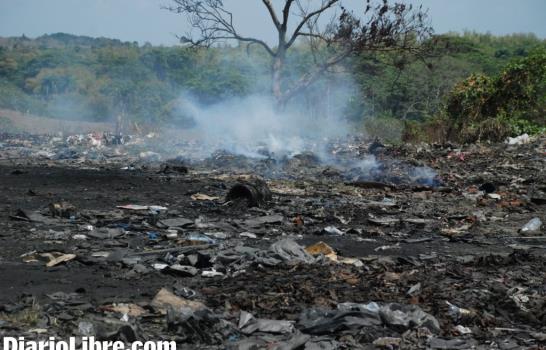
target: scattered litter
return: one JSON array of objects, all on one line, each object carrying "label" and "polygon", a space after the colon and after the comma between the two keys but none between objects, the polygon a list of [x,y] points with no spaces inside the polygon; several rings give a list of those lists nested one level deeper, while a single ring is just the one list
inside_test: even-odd
[{"label": "scattered litter", "polygon": [[128,210],[142,211],[146,210],[155,211],[165,211],[169,209],[166,207],[155,205],[148,205],[150,206],[142,205],[129,204],[127,205],[116,206],[118,207],[116,208]]},{"label": "scattered litter", "polygon": [[206,308],[205,305],[200,302],[192,300],[188,300],[184,298],[177,296],[168,290],[162,287],[157,293],[151,302],[150,305],[160,312],[166,314],[168,309],[171,308],[175,310],[178,310],[187,308],[193,311],[201,310]]},{"label": "scattered litter", "polygon": [[510,145],[521,145],[530,143],[531,140],[529,135],[526,133],[516,137],[508,137],[506,141],[505,142]]},{"label": "scattered litter", "polygon": [[539,217],[535,217],[528,222],[521,228],[521,232],[524,233],[538,232],[541,228],[542,226],[542,222]]},{"label": "scattered litter", "polygon": [[209,278],[224,276],[225,275],[221,272],[217,271],[213,269],[211,270],[202,271],[201,276]]},{"label": "scattered litter", "polygon": [[294,323],[290,321],[277,320],[259,319],[255,318],[252,314],[241,310],[238,327],[244,334],[251,334],[257,331],[261,332],[270,333],[278,333],[282,334],[294,332]]},{"label": "scattered litter", "polygon": [[220,197],[205,195],[207,194],[197,193],[192,195],[191,194],[191,199],[201,201],[211,201],[218,200]]},{"label": "scattered litter", "polygon": [[53,267],[58,265],[62,263],[70,261],[76,258],[76,255],[74,254],[64,254],[56,257],[54,257],[45,265],[48,267]]},{"label": "scattered litter", "polygon": [[333,226],[327,226],[322,230],[322,234],[323,233],[330,235],[336,235],[340,236],[344,234],[344,232]]}]

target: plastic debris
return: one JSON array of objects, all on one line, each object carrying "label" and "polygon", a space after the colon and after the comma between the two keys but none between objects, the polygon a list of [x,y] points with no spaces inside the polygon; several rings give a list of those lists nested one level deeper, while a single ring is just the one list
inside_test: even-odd
[{"label": "plastic debris", "polygon": [[220,277],[225,275],[221,272],[217,271],[213,269],[211,270],[202,271],[201,276],[204,277],[212,278],[215,277]]},{"label": "plastic debris", "polygon": [[194,311],[205,309],[205,305],[200,302],[186,299],[177,296],[168,290],[162,287],[158,292],[153,299],[150,305],[165,315],[170,307],[175,310],[185,309],[187,308]]},{"label": "plastic debris", "polygon": [[270,250],[271,251],[284,260],[288,262],[292,262],[313,263],[315,260],[304,248],[292,240],[290,239],[285,239],[275,243],[271,245]]},{"label": "plastic debris", "polygon": [[538,232],[541,228],[542,226],[542,222],[539,217],[535,217],[528,222],[521,228],[521,232],[524,233]]},{"label": "plastic debris", "polygon": [[59,256],[58,256],[51,259],[46,265],[48,267],[53,267],[65,262],[67,262],[76,258],[76,255],[74,254],[64,254]]},{"label": "plastic debris", "polygon": [[281,320],[257,319],[251,314],[241,310],[238,327],[243,333],[247,334],[251,334],[257,331],[268,333],[281,333],[281,334],[294,332],[294,322]]},{"label": "plastic debris", "polygon": [[190,196],[193,200],[202,201],[211,201],[218,200],[220,197],[205,195],[207,194],[197,193]]},{"label": "plastic debris", "polygon": [[476,314],[473,310],[471,310],[459,307],[453,304],[448,301],[446,301],[446,305],[447,304],[449,309],[448,312],[451,317],[456,321],[458,321],[472,318],[477,315]]},{"label": "plastic debris", "polygon": [[333,226],[326,226],[322,231],[323,233],[331,235],[338,235],[340,236],[344,234],[344,232]]},{"label": "plastic debris", "polygon": [[510,145],[521,145],[529,143],[531,140],[528,134],[526,133],[516,137],[508,137],[506,141],[505,142]]},{"label": "plastic debris", "polygon": [[145,210],[156,211],[164,211],[168,210],[168,208],[163,206],[155,205],[144,205],[129,204],[125,205],[121,205],[116,207],[120,209],[130,210],[141,211]]}]

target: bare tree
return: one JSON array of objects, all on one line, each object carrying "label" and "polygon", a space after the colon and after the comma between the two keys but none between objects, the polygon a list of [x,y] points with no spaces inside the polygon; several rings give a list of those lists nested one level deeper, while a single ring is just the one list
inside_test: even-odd
[{"label": "bare tree", "polygon": [[[279,13],[270,0],[261,0],[267,11],[278,34],[276,46],[271,46],[263,40],[242,35],[235,27],[232,13],[226,9],[222,0],[171,0],[173,4],[165,8],[171,11],[186,15],[193,30],[189,35],[180,37],[182,42],[197,46],[209,46],[220,41],[233,40],[262,47],[272,58],[272,92],[279,107],[283,107],[290,98],[310,85],[331,68],[353,54],[362,51],[387,51],[398,50],[418,53],[421,48],[420,42],[431,34],[432,30],[428,25],[426,13],[421,8],[414,10],[412,6],[401,3],[391,3],[387,0],[376,2],[369,0],[363,1],[364,9],[362,14],[358,16],[343,7],[343,0],[284,0]],[[314,55],[314,62],[300,78],[290,82],[285,81],[284,74],[288,50],[299,40],[307,42]],[[289,20],[296,22],[289,31]]]}]

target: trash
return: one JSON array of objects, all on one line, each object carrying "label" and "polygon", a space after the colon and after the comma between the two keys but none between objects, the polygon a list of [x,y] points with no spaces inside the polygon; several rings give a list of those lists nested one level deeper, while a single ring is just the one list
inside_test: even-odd
[{"label": "trash", "polygon": [[476,314],[474,311],[467,309],[461,308],[446,301],[446,305],[447,304],[449,308],[448,313],[455,321],[467,320],[472,318],[476,316]]},{"label": "trash", "polygon": [[147,238],[150,240],[157,240],[159,238],[159,234],[156,232],[147,232]]},{"label": "trash", "polygon": [[65,262],[67,262],[76,258],[76,255],[74,254],[63,254],[61,255],[56,257],[52,257],[52,259],[45,265],[48,267],[53,267]]},{"label": "trash", "polygon": [[[543,251],[546,247],[544,231],[546,189],[541,171],[546,150],[546,136],[537,135],[527,144],[512,146],[497,143],[416,145],[403,143],[383,144],[375,159],[369,157],[369,141],[353,137],[322,141],[317,146],[325,157],[294,157],[261,148],[250,156],[225,152],[202,159],[202,140],[176,136],[149,139],[139,134],[113,147],[104,137],[89,139],[85,133],[80,143],[66,144],[66,137],[0,134],[0,193],[4,195],[0,235],[5,247],[0,260],[0,334],[40,337],[92,336],[101,341],[124,339],[176,341],[178,348],[225,349],[413,349],[484,348],[515,349],[541,346],[544,341]],[[253,183],[254,176],[262,176],[275,195],[258,206],[248,207],[245,197],[223,202],[234,183]],[[168,155],[179,154],[193,167],[188,173],[158,164],[145,164],[138,158],[141,151],[166,149]],[[67,218],[52,213],[47,204],[68,202],[76,208]],[[538,231],[523,232],[522,226],[535,217],[543,222]],[[221,197],[215,200],[192,200],[192,193]],[[34,156],[40,148],[53,155],[48,161]],[[25,175],[10,175],[16,169],[25,170]],[[55,267],[44,266],[57,259]],[[417,171],[427,166],[434,171]],[[123,166],[136,171],[120,171]],[[62,255],[78,255],[70,260]]]},{"label": "trash", "polygon": [[537,217],[535,217],[528,222],[521,228],[521,232],[524,233],[528,233],[537,232],[541,229],[542,225],[542,221]]},{"label": "trash", "polygon": [[358,267],[363,266],[363,262],[358,259],[352,258],[339,257],[331,247],[323,242],[321,241],[305,248],[305,251],[313,256],[323,255],[333,262],[340,263],[357,266]]},{"label": "trash", "polygon": [[173,286],[174,290],[174,293],[178,296],[180,296],[187,299],[190,299],[196,296],[198,294],[193,290],[191,289],[186,287],[179,282],[178,282]]},{"label": "trash", "polygon": [[528,134],[526,133],[516,137],[508,137],[506,141],[504,142],[510,145],[521,145],[529,143],[531,140]]},{"label": "trash", "polygon": [[492,199],[499,200],[502,198],[501,195],[500,195],[496,193],[488,193],[487,196]]},{"label": "trash", "polygon": [[169,239],[174,240],[178,238],[178,233],[176,232],[169,232],[166,234],[166,238]]},{"label": "trash", "polygon": [[201,276],[204,277],[210,278],[223,276],[225,275],[221,272],[217,271],[213,269],[212,270],[204,271],[202,271]]},{"label": "trash", "polygon": [[192,220],[184,218],[172,218],[168,219],[163,219],[159,221],[162,224],[168,227],[181,227],[181,228],[192,225],[194,224],[194,220]]},{"label": "trash", "polygon": [[81,336],[91,336],[95,335],[95,331],[93,323],[86,321],[80,321],[78,325],[78,330]]},{"label": "trash", "polygon": [[122,303],[118,304],[106,305],[100,307],[100,310],[106,312],[111,312],[129,316],[132,317],[139,317],[145,314],[146,310],[140,306],[135,304],[129,304]]},{"label": "trash", "polygon": [[191,266],[185,266],[178,264],[174,264],[169,266],[164,269],[161,271],[165,272],[178,275],[184,277],[192,277],[197,275],[198,271],[195,267]]},{"label": "trash", "polygon": [[383,305],[373,302],[366,304],[344,303],[338,304],[338,309],[334,311],[311,309],[304,311],[300,316],[298,323],[299,327],[303,332],[311,334],[322,334],[335,333],[342,329],[359,329],[365,327],[385,325],[389,327],[403,331],[409,329],[421,327],[427,328],[432,332],[436,333],[440,332],[440,327],[438,321],[431,315],[425,312],[417,305],[407,305],[392,303]]},{"label": "trash", "polygon": [[385,337],[381,337],[383,338],[377,338],[377,339],[373,341],[373,346],[374,345],[379,348],[393,349],[400,348],[400,347],[402,340],[401,338]]},{"label": "trash", "polygon": [[257,238],[256,234],[249,232],[243,232],[239,234],[240,237],[244,237],[253,239],[257,239]]},{"label": "trash", "polygon": [[185,309],[189,309],[193,311],[201,310],[206,308],[206,306],[200,302],[186,299],[177,296],[168,290],[162,287],[158,292],[153,299],[150,305],[163,314],[166,314],[168,309],[171,308],[175,310]]},{"label": "trash", "polygon": [[250,227],[250,228],[254,228],[269,224],[275,224],[282,223],[284,219],[285,218],[281,215],[268,215],[264,216],[248,219],[244,221],[244,225]]},{"label": "trash", "polygon": [[400,245],[397,243],[398,244],[390,245],[385,245],[374,248],[374,251],[382,251],[394,249],[401,249]]},{"label": "trash", "polygon": [[413,296],[419,294],[421,290],[421,284],[420,282],[414,285],[408,290],[406,294],[409,296]]},{"label": "trash", "polygon": [[169,309],[166,316],[167,330],[173,334],[178,334],[177,341],[184,341],[184,343],[193,344],[192,349],[197,344],[203,343],[206,344],[219,344],[223,342],[223,338],[235,332],[235,329],[228,323],[221,319],[219,315],[214,314],[210,309],[202,309],[194,310],[187,308],[183,308],[178,310]]},{"label": "trash", "polygon": [[204,234],[208,236],[214,237],[214,238],[223,240],[228,238],[228,235],[224,232],[205,232]]},{"label": "trash", "polygon": [[185,237],[186,241],[193,243],[199,244],[203,244],[203,243],[212,245],[216,244],[216,241],[212,238],[204,234],[198,233],[191,233]]},{"label": "trash", "polygon": [[340,236],[344,234],[344,232],[333,226],[327,226],[322,230],[322,234],[323,233],[331,235],[336,235]]},{"label": "trash", "polygon": [[434,337],[429,340],[429,347],[432,349],[455,350],[460,349],[473,349],[476,342],[464,339],[445,339]]},{"label": "trash", "polygon": [[117,206],[117,208],[122,209],[129,210],[142,211],[146,210],[155,211],[165,211],[169,209],[166,207],[155,205],[145,206],[147,205],[141,205],[129,204],[127,205],[123,205]]},{"label": "trash", "polygon": [[383,322],[389,326],[403,329],[407,329],[417,327],[424,327],[435,333],[440,332],[439,322],[431,315],[425,312],[417,305],[407,305],[391,303],[381,307],[379,313]]},{"label": "trash", "polygon": [[257,331],[268,333],[278,333],[282,334],[295,332],[294,323],[295,322],[279,320],[257,319],[251,314],[241,310],[238,327],[244,334],[251,334]]},{"label": "trash", "polygon": [[272,195],[267,185],[263,180],[256,178],[246,181],[241,181],[230,188],[226,196],[226,201],[232,201],[238,199],[245,199],[249,207],[259,207],[263,206],[272,199]]},{"label": "trash", "polygon": [[526,305],[528,304],[530,300],[529,295],[525,294],[526,288],[518,287],[513,287],[506,292],[507,296],[515,303],[518,308],[525,312],[529,312],[529,307]]},{"label": "trash", "polygon": [[87,236],[97,239],[112,239],[120,237],[125,235],[125,230],[121,228],[100,228],[94,230],[87,233]]},{"label": "trash", "polygon": [[212,201],[220,199],[218,198],[220,197],[205,195],[207,194],[197,193],[190,196],[193,200],[206,201]]},{"label": "trash", "polygon": [[400,219],[396,218],[382,217],[384,218],[372,217],[371,217],[367,219],[370,223],[381,226],[389,226],[394,225],[400,222]]},{"label": "trash", "polygon": [[328,245],[321,241],[317,243],[307,247],[305,249],[306,252],[314,256],[322,254],[323,255],[327,257],[331,260],[333,261],[337,261],[337,255],[333,249]]},{"label": "trash", "polygon": [[169,268],[169,265],[164,263],[155,263],[151,266],[155,269],[159,271],[161,271],[167,268],[168,266]]},{"label": "trash", "polygon": [[472,334],[472,330],[470,328],[460,325],[458,325],[454,327],[454,331],[459,334],[461,335]]},{"label": "trash", "polygon": [[299,245],[291,239],[285,239],[277,242],[271,245],[270,250],[272,252],[282,259],[287,262],[293,263],[297,262],[308,263],[313,263],[315,260],[303,247]]},{"label": "trash", "polygon": [[51,216],[56,217],[60,217],[68,219],[73,218],[76,216],[76,208],[71,204],[67,202],[62,202],[60,203],[53,203],[49,204],[49,209]]}]

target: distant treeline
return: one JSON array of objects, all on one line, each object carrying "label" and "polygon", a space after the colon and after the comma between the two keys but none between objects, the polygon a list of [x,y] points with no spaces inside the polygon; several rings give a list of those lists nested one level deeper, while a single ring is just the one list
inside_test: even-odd
[{"label": "distant treeline", "polygon": [[[219,47],[204,49],[142,45],[103,38],[93,38],[59,33],[32,39],[24,37],[0,38],[0,108],[7,108],[34,114],[65,118],[104,121],[120,117],[147,122],[164,121],[186,123],[188,118],[177,108],[181,94],[190,95],[202,103],[211,103],[234,96],[242,96],[252,93],[267,93],[269,89],[269,58],[257,47]],[[496,36],[469,32],[462,34],[449,34],[438,36],[423,44],[430,47],[427,57],[421,58],[390,53],[363,53],[345,62],[344,76],[356,86],[344,114],[358,124],[367,123],[369,128],[373,128],[370,117],[399,122],[426,121],[441,115],[445,115],[454,87],[473,74],[481,74],[492,77],[500,75],[508,64],[546,50],[546,42],[531,34],[517,34],[506,36]],[[312,61],[312,56],[302,45],[292,52],[289,75],[298,76],[298,69]],[[324,89],[328,81],[324,80],[304,96],[310,106],[316,106],[315,101],[323,101]]]}]

